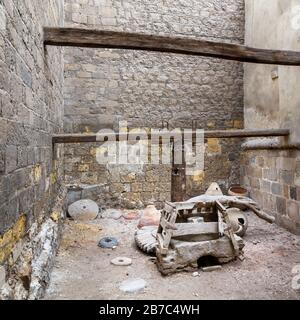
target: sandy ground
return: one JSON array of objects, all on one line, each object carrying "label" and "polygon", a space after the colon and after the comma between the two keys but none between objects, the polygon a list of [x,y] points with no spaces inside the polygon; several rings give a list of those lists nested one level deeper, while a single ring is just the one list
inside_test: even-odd
[{"label": "sandy ground", "polygon": [[[165,277],[161,276],[152,258],[139,251],[134,242],[134,231],[138,221],[133,220],[102,218],[86,223],[67,221],[62,242],[52,274],[52,279],[44,299],[56,300],[71,299],[90,299],[94,300],[109,299],[148,299],[152,300],[179,299],[189,300],[212,299],[300,299],[300,291],[292,290],[292,268],[300,263],[300,238],[291,234],[275,225],[270,225],[250,213],[249,218],[249,227],[245,238],[245,260],[242,262],[238,260],[225,265],[219,270],[208,273],[199,271],[199,277],[193,277],[191,273],[184,272]],[[148,284],[143,293],[124,293],[118,287],[123,280],[142,277]],[[120,241],[116,249],[102,249],[97,246],[99,240],[105,236],[114,236]],[[130,267],[114,266],[109,262],[117,256],[125,256],[131,258],[133,262]]]}]

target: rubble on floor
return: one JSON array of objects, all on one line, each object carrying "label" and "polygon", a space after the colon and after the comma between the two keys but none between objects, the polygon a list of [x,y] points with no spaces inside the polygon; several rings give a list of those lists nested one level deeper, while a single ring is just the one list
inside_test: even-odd
[{"label": "rubble on floor", "polygon": [[136,293],[140,292],[144,290],[147,284],[147,283],[145,280],[137,278],[138,279],[129,279],[122,282],[119,288],[120,288],[120,290],[126,293]]},{"label": "rubble on floor", "polygon": [[[300,292],[292,288],[293,279],[296,275],[291,272],[300,262],[300,238],[275,225],[271,225],[261,220],[252,214],[246,213],[250,225],[244,238],[245,246],[244,252],[245,262],[237,260],[222,266],[222,270],[218,270],[211,272],[203,272],[201,268],[197,270],[199,275],[195,278],[191,273],[181,272],[163,278],[157,269],[155,257],[148,257],[136,247],[133,235],[137,227],[138,220],[103,218],[83,223],[67,220],[62,241],[52,274],[51,283],[46,295],[45,299],[131,299],[183,299],[195,300],[202,299],[300,299]],[[135,279],[137,276],[147,282],[147,286],[141,292],[131,293],[122,292],[119,288],[121,283],[128,279]],[[115,249],[98,250],[97,241],[106,235],[110,235],[118,239],[120,245]],[[111,260],[118,257],[129,257],[132,261],[132,265],[120,267],[112,265]],[[123,210],[109,209],[109,212],[118,211],[123,212]],[[105,217],[107,212],[103,212]],[[255,246],[254,242],[259,242]]]}]

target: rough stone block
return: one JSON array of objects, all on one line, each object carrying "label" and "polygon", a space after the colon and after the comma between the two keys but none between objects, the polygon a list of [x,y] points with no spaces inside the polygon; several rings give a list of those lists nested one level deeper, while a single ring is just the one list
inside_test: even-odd
[{"label": "rough stone block", "polygon": [[300,176],[300,160],[298,160],[296,161],[295,170],[295,174],[298,176]]},{"label": "rough stone block", "polygon": [[265,192],[270,193],[271,189],[271,182],[267,180],[263,180],[265,179],[261,180],[261,190]]},{"label": "rough stone block", "polygon": [[27,151],[25,146],[25,148],[23,147],[18,147],[17,154],[17,165],[19,168],[23,167],[27,165]]},{"label": "rough stone block", "polygon": [[298,187],[300,187],[300,175],[298,176],[299,175],[295,175],[294,180],[294,184]]},{"label": "rough stone block", "polygon": [[269,180],[273,181],[277,181],[278,179],[278,173],[276,169],[274,168],[265,168],[261,171],[263,171],[263,178]]},{"label": "rough stone block", "polygon": [[21,241],[18,241],[13,249],[12,254],[12,258],[15,264],[16,260],[17,261],[21,254],[24,246],[24,241],[20,240]]},{"label": "rough stone block", "polygon": [[107,18],[103,17],[102,19],[101,17],[101,21],[104,26],[116,26],[117,24],[117,20],[114,18]]},{"label": "rough stone block", "polygon": [[260,189],[260,181],[259,179],[250,177],[249,180],[250,178],[250,185],[251,187],[256,189]]},{"label": "rough stone block", "polygon": [[287,204],[287,213],[290,219],[294,221],[295,222],[300,222],[300,218],[299,205],[297,202],[292,201],[288,201]]},{"label": "rough stone block", "polygon": [[[32,187],[30,188],[28,188],[21,192],[18,197],[19,204],[19,208],[20,212],[25,213],[27,213],[29,210],[33,205],[35,201],[35,197],[34,188]],[[39,191],[36,197],[40,197],[38,196],[43,194],[43,190],[39,190]]]},{"label": "rough stone block", "polygon": [[27,86],[31,88],[32,86],[32,76],[30,71],[22,62],[20,65],[20,76],[21,78]]},{"label": "rough stone block", "polygon": [[75,12],[75,13],[72,14],[72,21],[76,23],[78,23],[87,24],[88,20],[87,21],[87,16],[80,13]]},{"label": "rough stone block", "polygon": [[[300,196],[300,187],[295,188],[297,189],[297,198],[299,202]],[[1,191],[1,187],[0,189]]]},{"label": "rough stone block", "polygon": [[274,182],[271,185],[271,190],[272,194],[278,195],[282,195],[283,193],[283,188],[281,184]]},{"label": "rough stone block", "polygon": [[270,169],[273,168],[277,167],[276,166],[276,158],[271,156],[269,156],[265,158],[265,166]]},{"label": "rough stone block", "polygon": [[207,152],[210,153],[214,154],[215,153],[220,153],[221,151],[221,147],[218,139],[213,138],[209,138],[208,140],[207,138]]},{"label": "rough stone block", "polygon": [[244,124],[243,120],[237,119],[239,120],[234,120],[233,125],[234,128],[237,129],[242,129],[244,128]]},{"label": "rough stone block", "polygon": [[293,171],[281,170],[280,173],[280,177],[282,182],[289,185],[293,184],[294,180],[294,173]]},{"label": "rough stone block", "polygon": [[17,168],[17,147],[12,145],[13,146],[8,146],[6,149],[6,157],[5,162],[6,172],[9,173],[13,171]]},{"label": "rough stone block", "polygon": [[131,186],[131,191],[134,192],[141,192],[139,191],[143,190],[143,184],[141,183],[132,183]]},{"label": "rough stone block", "polygon": [[297,188],[295,187],[290,187],[290,198],[294,200],[300,200],[297,195]]},{"label": "rough stone block", "polygon": [[290,171],[294,171],[295,169],[296,164],[296,160],[295,158],[279,157],[276,161],[276,166],[278,169]]},{"label": "rough stone block", "polygon": [[289,194],[289,186],[287,185],[283,185],[283,196],[287,199],[288,199],[290,195]]},{"label": "rough stone block", "polygon": [[0,264],[4,262],[12,252],[13,249],[15,245],[21,237],[25,234],[26,228],[26,218],[23,214],[17,221],[11,229],[10,229],[1,236],[0,237]]},{"label": "rough stone block", "polygon": [[256,162],[257,166],[262,167],[263,169],[265,161],[264,157],[259,156],[259,157],[256,158]]},{"label": "rough stone block", "polygon": [[99,12],[100,16],[108,18],[112,18],[116,16],[117,12],[115,8],[106,6],[102,6],[99,8]]},{"label": "rough stone block", "polygon": [[277,197],[276,200],[277,212],[282,215],[285,215],[286,213],[286,200],[285,198]]},{"label": "rough stone block", "polygon": [[88,172],[89,170],[89,165],[85,164],[80,165],[78,167],[78,171],[81,172]]},{"label": "rough stone block", "polygon": [[261,168],[252,166],[248,166],[250,167],[247,167],[247,173],[250,177],[259,178],[259,179],[262,178],[262,172],[263,172]]},{"label": "rough stone block", "polygon": [[271,212],[275,212],[277,211],[276,204],[276,198],[275,196],[271,194],[263,193],[263,207],[266,211]]}]

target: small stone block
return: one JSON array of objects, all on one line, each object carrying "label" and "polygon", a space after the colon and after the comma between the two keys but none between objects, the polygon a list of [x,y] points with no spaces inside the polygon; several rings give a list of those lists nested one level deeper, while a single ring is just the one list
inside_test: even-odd
[{"label": "small stone block", "polygon": [[222,266],[221,265],[217,265],[215,266],[203,267],[200,269],[204,272],[213,272],[211,271],[221,270],[222,268]]}]

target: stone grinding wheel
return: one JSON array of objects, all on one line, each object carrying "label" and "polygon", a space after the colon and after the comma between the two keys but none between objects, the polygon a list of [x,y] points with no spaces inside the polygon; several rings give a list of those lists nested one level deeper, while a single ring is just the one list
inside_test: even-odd
[{"label": "stone grinding wheel", "polygon": [[118,243],[117,239],[116,239],[112,237],[105,237],[103,238],[99,241],[98,246],[102,248],[112,248],[117,246],[118,244]]},{"label": "stone grinding wheel", "polygon": [[156,246],[157,242],[156,237],[158,227],[156,226],[145,226],[135,232],[135,241],[138,247],[144,252],[150,254],[154,254],[156,250]]}]

